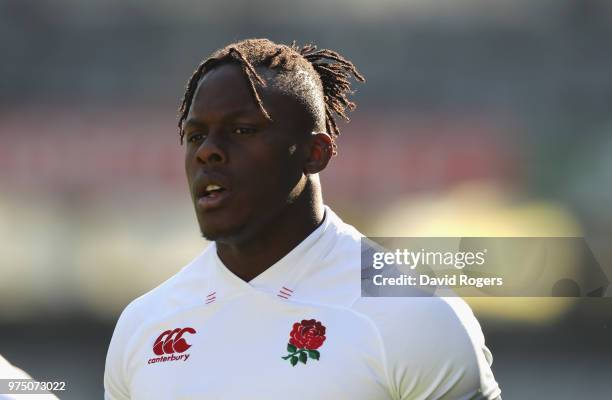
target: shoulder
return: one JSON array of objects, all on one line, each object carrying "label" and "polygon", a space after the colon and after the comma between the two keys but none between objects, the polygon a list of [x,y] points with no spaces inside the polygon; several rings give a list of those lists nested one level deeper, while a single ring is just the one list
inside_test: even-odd
[{"label": "shoulder", "polygon": [[328,225],[327,229],[330,231],[328,250],[325,255],[325,259],[330,262],[330,258],[341,258],[352,263],[357,262],[364,251],[370,251],[370,247],[375,244],[370,241],[360,232],[353,226],[345,222],[327,206],[326,208],[326,222]]},{"label": "shoulder", "polygon": [[207,279],[202,267],[207,251],[205,251],[184,267],[176,274],[158,286],[129,303],[122,312],[116,324],[107,352],[104,379],[105,399],[129,399],[128,368],[126,363],[128,351],[141,329],[149,323],[155,320],[162,319],[177,311],[197,304],[197,292],[197,285],[201,285]]},{"label": "shoulder", "polygon": [[116,329],[123,325],[141,324],[149,320],[161,318],[178,310],[202,303],[202,300],[199,295],[209,279],[205,273],[208,249],[207,249],[174,275],[156,287],[130,302],[124,309],[119,318]]},{"label": "shoulder", "polygon": [[163,319],[176,312],[202,303],[202,299],[198,297],[199,292],[198,288],[206,287],[207,276],[204,272],[208,249],[207,249],[174,275],[153,289],[130,302],[121,313],[115,327],[110,348],[125,348],[133,335],[143,326],[156,320]]},{"label": "shoulder", "polygon": [[334,253],[346,256],[350,253],[358,257],[369,257],[376,252],[384,251],[384,248],[364,235],[353,226],[345,222],[327,206],[326,211],[329,221],[330,229],[334,232],[335,242]]},{"label": "shoulder", "polygon": [[368,317],[378,329],[385,357],[391,388],[401,398],[419,396],[430,398],[469,398],[478,395],[491,400],[501,393],[490,369],[492,358],[490,351],[486,348],[482,331],[478,322],[468,305],[461,298],[422,297],[405,298],[360,298],[352,305],[354,310]]},{"label": "shoulder", "polygon": [[353,305],[353,309],[369,317],[378,327],[382,334],[390,338],[399,333],[397,329],[402,330],[401,335],[403,339],[407,338],[424,342],[433,342],[444,339],[445,342],[452,341],[464,341],[469,338],[479,342],[484,340],[481,328],[468,305],[461,298],[444,298],[432,296],[434,297],[396,297],[388,298],[364,297],[357,300]]}]

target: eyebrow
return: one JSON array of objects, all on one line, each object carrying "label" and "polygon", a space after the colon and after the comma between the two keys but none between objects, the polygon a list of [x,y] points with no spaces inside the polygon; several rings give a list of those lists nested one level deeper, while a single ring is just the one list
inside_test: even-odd
[{"label": "eyebrow", "polygon": [[[239,110],[232,111],[223,115],[222,120],[225,121],[232,120],[242,116],[252,116],[256,114],[259,115],[259,113],[257,110],[245,109],[237,109]],[[183,122],[183,129],[188,126],[193,126],[200,127],[206,125],[201,120],[191,117]]]}]

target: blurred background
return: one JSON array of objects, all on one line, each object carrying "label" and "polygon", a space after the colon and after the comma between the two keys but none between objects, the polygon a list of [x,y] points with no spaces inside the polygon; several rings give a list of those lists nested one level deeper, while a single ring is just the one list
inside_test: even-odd
[{"label": "blurred background", "polygon": [[[612,2],[604,0],[559,1],[555,0],[409,0],[213,1],[1,0],[0,5],[0,354],[38,379],[67,381],[68,390],[62,399],[101,399],[105,352],[119,313],[128,303],[174,274],[206,246],[199,234],[183,172],[183,151],[176,131],[176,111],[187,79],[201,59],[229,42],[249,37],[266,37],[282,42],[314,43],[338,51],[354,62],[368,80],[356,88],[355,99],[360,105],[339,139],[339,155],[322,175],[325,199],[343,218],[370,236],[584,236],[608,277],[612,279],[612,57]],[[495,359],[493,368],[505,399],[603,399],[612,397],[612,302],[608,299],[512,299],[468,299],[478,316]]]}]

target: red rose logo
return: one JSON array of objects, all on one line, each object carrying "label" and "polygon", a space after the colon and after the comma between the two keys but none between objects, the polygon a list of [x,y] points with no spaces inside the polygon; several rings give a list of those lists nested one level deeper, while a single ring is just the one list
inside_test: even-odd
[{"label": "red rose logo", "polygon": [[290,334],[290,338],[289,343],[292,344],[298,348],[302,348],[312,350],[316,350],[322,345],[326,338],[325,335],[326,328],[318,321],[312,320],[304,320],[300,323],[294,323],[293,328]]},{"label": "red rose logo", "polygon": [[292,366],[296,365],[298,361],[304,364],[310,359],[319,360],[320,354],[318,350],[323,344],[326,338],[325,334],[326,330],[322,323],[313,319],[294,323],[287,346],[287,350],[290,354],[281,358],[285,360],[289,360]]}]

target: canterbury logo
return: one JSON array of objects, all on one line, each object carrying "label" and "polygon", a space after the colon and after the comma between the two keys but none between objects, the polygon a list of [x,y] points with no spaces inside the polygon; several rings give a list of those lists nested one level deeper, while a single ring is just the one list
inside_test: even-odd
[{"label": "canterbury logo", "polygon": [[182,353],[191,347],[183,337],[184,333],[195,334],[196,330],[190,327],[186,327],[184,328],[177,328],[173,330],[167,330],[161,333],[154,343],[153,350],[156,355],[170,355],[174,353]]}]

